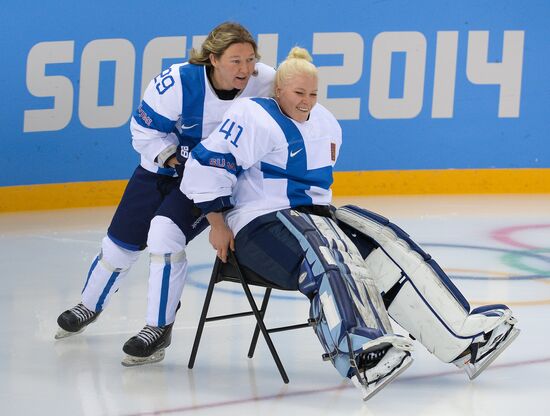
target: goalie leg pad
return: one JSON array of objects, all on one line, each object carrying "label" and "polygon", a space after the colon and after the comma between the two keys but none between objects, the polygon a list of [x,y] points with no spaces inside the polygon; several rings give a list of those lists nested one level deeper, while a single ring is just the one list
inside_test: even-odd
[{"label": "goalie leg pad", "polygon": [[[330,360],[343,377],[351,378],[356,377],[361,385],[372,384],[369,391],[369,397],[385,383],[376,384],[375,376],[381,379],[389,372],[393,371],[393,367],[383,370],[383,366],[371,374],[371,380],[366,381],[365,366],[379,362],[391,351],[403,358],[410,355],[411,342],[405,338],[393,334],[389,320],[379,293],[373,281],[365,273],[362,258],[354,245],[337,226],[335,222],[329,218],[300,213],[293,210],[284,210],[277,214],[278,218],[298,240],[305,254],[299,278],[299,290],[311,299],[310,316],[315,323],[314,329],[326,352],[322,358]],[[394,360],[394,365],[401,366],[404,360]],[[379,351],[381,346],[385,347],[381,353],[372,355],[373,351]]]},{"label": "goalie leg pad", "polygon": [[355,206],[343,206],[336,211],[336,218],[355,231],[367,237],[375,248],[365,259],[365,267],[376,280],[378,287],[382,294],[390,316],[443,362],[451,362],[463,355],[464,361],[470,360],[475,361],[480,359],[473,351],[483,347],[488,348],[493,331],[507,333],[495,342],[503,342],[505,338],[510,339],[517,331],[507,331],[516,324],[511,311],[506,305],[490,305],[471,310],[468,302],[436,262],[415,243],[405,232],[385,218],[379,215]]}]

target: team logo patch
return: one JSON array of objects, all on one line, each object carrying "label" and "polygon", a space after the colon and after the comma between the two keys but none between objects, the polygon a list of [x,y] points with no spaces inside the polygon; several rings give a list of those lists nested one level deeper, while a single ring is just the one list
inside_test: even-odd
[{"label": "team logo patch", "polygon": [[137,110],[139,116],[145,124],[149,127],[151,126],[152,122],[152,121],[151,117],[149,117],[145,110],[142,107],[142,105],[140,105]]},{"label": "team logo patch", "polygon": [[333,162],[336,161],[336,144],[333,142],[331,142],[331,159]]}]

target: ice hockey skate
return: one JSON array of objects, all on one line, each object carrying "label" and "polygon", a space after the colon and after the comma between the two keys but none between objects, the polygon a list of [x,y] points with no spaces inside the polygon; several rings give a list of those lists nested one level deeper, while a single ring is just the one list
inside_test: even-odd
[{"label": "ice hockey skate", "polygon": [[[165,350],[171,343],[171,339],[172,329],[174,322],[170,324],[162,327],[158,327],[150,325],[146,325],[138,334],[130,338],[123,346],[123,351],[127,354],[120,363],[124,366],[130,367],[159,362],[163,360],[165,355]],[[176,309],[176,314],[181,306],[181,302],[178,302]]]},{"label": "ice hockey skate", "polygon": [[89,309],[80,302],[78,305],[64,312],[58,317],[57,322],[59,326],[58,330],[55,336],[55,339],[60,339],[75,335],[83,332],[87,325],[88,325],[97,319],[101,311],[95,312]]},{"label": "ice hockey skate", "polygon": [[129,339],[123,346],[123,350],[127,355],[121,362],[123,366],[129,367],[147,364],[155,363],[163,360],[165,355],[165,350],[171,343],[172,323],[163,327],[156,327],[147,325],[135,336]]},{"label": "ice hockey skate", "polygon": [[361,392],[364,401],[368,400],[386,386],[409,367],[413,361],[410,352],[387,344],[383,344],[371,349],[367,350],[356,358],[356,374],[351,377],[352,382]]},{"label": "ice hockey skate", "polygon": [[463,368],[471,380],[476,378],[513,342],[520,332],[519,328],[515,328],[516,321],[515,317],[511,317],[489,333],[481,335],[479,341],[475,340],[464,353],[464,354],[453,362],[458,368]]}]

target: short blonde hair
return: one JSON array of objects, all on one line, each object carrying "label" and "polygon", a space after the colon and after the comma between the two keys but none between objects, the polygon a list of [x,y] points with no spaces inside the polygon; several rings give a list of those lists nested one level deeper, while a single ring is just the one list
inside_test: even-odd
[{"label": "short blonde hair", "polygon": [[189,63],[200,65],[211,66],[210,58],[210,54],[214,54],[218,58],[232,45],[238,43],[249,43],[253,48],[256,59],[260,58],[255,40],[247,29],[239,23],[231,22],[224,22],[212,30],[208,35],[206,39],[203,43],[200,50],[191,49]]},{"label": "short blonde hair", "polygon": [[278,67],[275,75],[274,88],[276,90],[289,79],[298,74],[306,74],[318,77],[318,71],[316,67],[312,62],[312,57],[306,49],[297,46],[292,48],[287,57]]}]

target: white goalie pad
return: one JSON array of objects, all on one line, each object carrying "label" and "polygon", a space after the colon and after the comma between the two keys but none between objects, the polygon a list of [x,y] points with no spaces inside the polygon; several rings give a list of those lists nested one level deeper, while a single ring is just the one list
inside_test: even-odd
[{"label": "white goalie pad", "polygon": [[393,334],[391,324],[378,289],[363,265],[364,261],[360,253],[352,242],[331,218],[301,213],[293,210],[278,211],[277,217],[287,228],[300,244],[305,256],[300,269],[299,290],[311,300],[310,317],[315,331],[325,351],[322,358],[331,362],[343,377],[348,377],[360,386],[365,400],[386,385],[409,366],[412,361],[409,350],[413,347],[409,338]]},{"label": "white goalie pad", "polygon": [[481,344],[487,341],[488,335],[492,330],[502,325],[512,329],[515,320],[510,309],[503,305],[494,305],[486,306],[470,311],[470,305],[435,261],[416,244],[405,232],[385,218],[369,211],[353,206],[343,206],[336,211],[336,219],[371,239],[375,248],[365,259],[365,266],[374,279],[385,300],[389,315],[432,353],[445,362],[451,362],[467,350],[474,343]]}]

